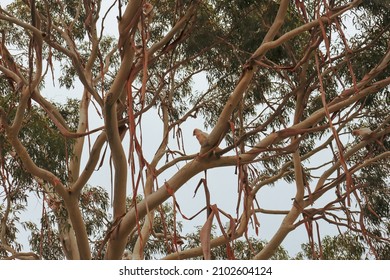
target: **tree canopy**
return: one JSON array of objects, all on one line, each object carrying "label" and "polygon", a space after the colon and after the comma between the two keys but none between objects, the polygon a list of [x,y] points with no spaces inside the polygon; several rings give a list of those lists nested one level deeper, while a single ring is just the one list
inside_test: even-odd
[{"label": "tree canopy", "polygon": [[[109,4],[99,0],[16,0],[0,7],[0,172],[1,176],[0,207],[0,257],[11,259],[122,259],[177,259],[200,258],[253,259],[288,258],[288,254],[281,246],[287,235],[299,227],[304,227],[308,235],[308,242],[299,258],[349,259],[366,258],[389,259],[390,195],[389,191],[390,155],[390,75],[390,6],[386,1],[368,0],[291,1],[257,0],[210,1],[194,0],[116,0]],[[182,200],[177,199],[178,191],[185,188],[204,194],[204,206],[194,205],[195,217],[204,217],[194,233],[182,234],[182,229],[192,218],[182,212]],[[266,242],[258,233],[265,215],[284,217],[282,222],[274,225],[274,235]],[[90,181],[101,166],[109,166],[112,186],[91,186]],[[225,167],[232,179],[217,188],[209,183],[213,174],[206,171]],[[280,189],[271,187],[281,183],[295,194],[284,200],[284,207],[267,207],[284,196]],[[338,229],[341,236],[321,238],[320,220]],[[20,242],[21,231],[29,233],[29,249],[24,248]],[[228,200],[235,210],[229,211],[218,206],[216,200]],[[67,102],[55,101],[55,90],[67,93]],[[20,220],[23,213],[40,218],[39,222]],[[271,188],[273,198],[261,196],[261,189]],[[40,213],[30,205],[32,199],[42,204]],[[195,153],[190,153],[192,137],[197,145]],[[146,146],[145,134],[154,145]],[[344,248],[344,252],[334,252],[335,247]],[[189,185],[198,175],[201,179]]]}]

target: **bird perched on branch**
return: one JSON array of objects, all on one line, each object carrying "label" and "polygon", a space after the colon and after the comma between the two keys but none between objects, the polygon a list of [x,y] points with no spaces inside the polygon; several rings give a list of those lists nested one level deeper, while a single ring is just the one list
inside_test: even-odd
[{"label": "bird perched on branch", "polygon": [[[206,133],[201,130],[196,128],[193,132],[193,137],[194,135],[197,139],[201,147],[207,147],[209,144],[208,140],[209,134]],[[222,150],[218,147],[217,147],[213,149],[215,153]]]},{"label": "bird perched on branch", "polygon": [[369,153],[372,153],[378,146],[385,151],[386,151],[386,147],[384,146],[383,141],[385,136],[381,136],[378,140],[377,137],[377,133],[372,131],[370,128],[364,127],[365,128],[356,129],[352,131],[352,133],[353,135],[361,137],[361,141],[362,140],[366,141],[373,140],[373,143],[366,145],[366,149],[367,149]]},{"label": "bird perched on branch", "polygon": [[364,127],[362,128],[353,130],[352,133],[353,135],[358,136],[359,136],[364,140],[370,137],[371,134],[373,133],[371,129],[366,127]]},{"label": "bird perched on branch", "polygon": [[208,137],[209,135],[201,130],[196,128],[193,132],[193,136],[197,136],[196,137],[198,141],[202,148],[208,144]]}]

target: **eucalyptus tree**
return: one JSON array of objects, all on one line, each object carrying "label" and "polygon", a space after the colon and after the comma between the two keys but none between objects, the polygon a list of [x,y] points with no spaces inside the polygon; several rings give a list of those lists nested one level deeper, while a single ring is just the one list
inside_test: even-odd
[{"label": "eucalyptus tree", "polygon": [[[1,39],[0,53],[1,93],[0,107],[2,196],[1,215],[1,253],[8,258],[36,258],[62,256],[69,259],[90,259],[101,255],[110,260],[122,258],[126,248],[131,248],[130,258],[143,259],[156,239],[164,241],[168,249],[158,251],[164,259],[211,258],[213,250],[221,246],[229,251],[226,257],[234,257],[233,244],[238,244],[252,226],[257,233],[264,215],[284,215],[282,223],[276,227],[274,236],[263,246],[250,246],[252,238],[246,238],[247,248],[256,248],[249,256],[255,259],[267,259],[273,256],[287,235],[299,226],[305,227],[312,245],[319,229],[319,219],[359,235],[374,257],[380,258],[389,241],[389,89],[389,7],[386,1],[318,1],[226,1],[214,0],[116,1],[106,8],[101,1],[18,0],[0,9]],[[193,177],[205,173],[195,189],[204,188],[206,217],[201,225],[199,246],[185,246],[174,226],[165,226],[163,202],[173,200],[173,222],[181,211],[176,194]],[[51,232],[60,242],[55,253],[49,251],[43,256],[44,233],[37,239],[32,253],[21,252],[17,237],[18,212],[30,210],[24,202],[32,192],[46,206],[42,218],[52,217],[57,225],[57,230],[49,229],[47,221],[41,221],[42,232]],[[237,192],[231,203],[237,205],[235,212],[230,213],[213,204],[206,170],[231,166]],[[111,207],[99,203],[104,193],[87,185],[96,169],[105,162],[112,165],[112,215],[87,210]],[[294,191],[294,198],[288,200],[283,209],[265,209],[260,190],[284,180]],[[204,120],[204,128],[193,131],[199,142],[198,153],[188,154],[185,148],[188,137],[181,132],[193,117]],[[62,105],[52,102],[47,88],[50,81],[77,95],[77,100]],[[162,133],[153,137],[156,148],[151,157],[145,156],[150,147],[143,146],[143,133],[154,130],[156,125],[162,126]],[[101,118],[100,127],[90,129],[89,115],[93,111]],[[206,90],[198,90],[193,81],[200,76],[205,77]],[[34,224],[24,224],[36,236],[38,231]],[[153,126],[143,121],[149,114],[154,116]],[[282,195],[275,187],[275,200]],[[220,236],[211,231],[216,224]],[[219,191],[216,196],[226,196],[226,191]]]},{"label": "eucalyptus tree", "polygon": [[335,236],[326,236],[321,242],[321,247],[317,244],[309,244],[307,243],[302,245],[303,251],[297,254],[296,259],[313,259],[336,260],[360,260],[366,258],[365,249],[363,244],[355,234],[345,233],[343,235]]}]

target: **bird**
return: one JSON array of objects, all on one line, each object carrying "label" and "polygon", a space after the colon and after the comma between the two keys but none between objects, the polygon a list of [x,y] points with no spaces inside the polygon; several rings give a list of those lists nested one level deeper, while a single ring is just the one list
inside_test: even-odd
[{"label": "bird", "polygon": [[201,147],[203,147],[207,145],[208,143],[208,138],[209,134],[206,133],[199,129],[195,128],[193,132],[193,136],[197,136],[196,137]]},{"label": "bird", "polygon": [[[209,144],[208,140],[209,134],[197,128],[195,128],[193,132],[193,137],[194,135],[197,139],[199,143],[202,148],[207,147]],[[216,147],[211,150],[213,150],[213,154],[215,154],[215,152],[218,152],[222,150],[218,147]]]},{"label": "bird", "polygon": [[[386,150],[386,149],[383,143],[383,137],[379,139],[375,139],[377,138],[377,136],[376,132],[373,132],[370,128],[364,127],[362,128],[353,130],[352,133],[352,134],[356,136],[360,136],[362,141],[363,140],[366,141],[373,140],[374,142],[367,145],[366,146],[367,151],[371,154],[376,148],[377,145],[381,147],[385,152]],[[374,144],[375,142],[376,144],[376,145]]]},{"label": "bird", "polygon": [[352,134],[356,136],[360,136],[363,139],[365,139],[369,138],[372,133],[373,133],[371,129],[366,127],[361,127],[363,128],[356,129],[352,131]]}]

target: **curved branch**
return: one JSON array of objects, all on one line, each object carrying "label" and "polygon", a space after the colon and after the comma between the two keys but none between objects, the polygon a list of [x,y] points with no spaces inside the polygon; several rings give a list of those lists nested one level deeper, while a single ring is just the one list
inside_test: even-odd
[{"label": "curved branch", "polygon": [[78,178],[74,183],[71,188],[72,191],[76,193],[80,193],[81,189],[85,186],[92,174],[98,162],[100,154],[100,152],[103,146],[107,139],[107,136],[105,132],[102,132],[98,137],[95,142],[90,153],[90,156],[87,163],[86,164],[83,171]]}]

